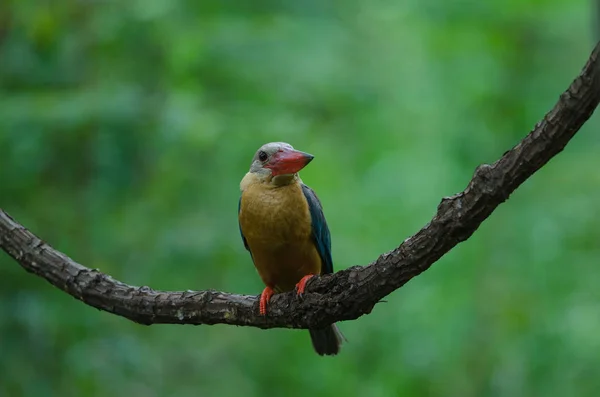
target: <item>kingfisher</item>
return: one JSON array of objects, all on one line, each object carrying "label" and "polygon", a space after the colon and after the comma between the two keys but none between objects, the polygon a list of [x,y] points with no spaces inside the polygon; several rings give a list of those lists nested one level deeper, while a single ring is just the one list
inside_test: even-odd
[{"label": "kingfisher", "polygon": [[[303,294],[308,280],[315,275],[328,274],[333,273],[330,232],[324,216],[321,203],[313,190],[303,183],[298,174],[315,156],[295,149],[289,144],[282,142],[271,142],[260,147],[252,159],[249,171],[243,178],[240,184],[241,195],[238,208],[239,227],[244,246],[249,252],[260,277],[266,286],[260,296],[259,315],[267,315],[267,306],[273,294],[296,290],[299,295]],[[334,323],[324,328],[308,330],[315,350],[319,355],[338,355],[344,337]]]}]

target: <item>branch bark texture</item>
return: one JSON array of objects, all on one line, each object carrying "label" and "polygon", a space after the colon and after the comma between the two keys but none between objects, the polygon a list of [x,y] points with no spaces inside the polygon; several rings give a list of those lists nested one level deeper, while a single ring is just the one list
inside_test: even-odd
[{"label": "branch bark texture", "polygon": [[232,294],[210,290],[177,292],[157,291],[147,287],[137,287],[124,284],[97,270],[84,267],[46,244],[0,209],[0,247],[18,262],[24,269],[45,279],[58,288],[93,307],[122,316],[141,324],[226,324],[267,328],[281,327],[296,328],[318,328],[337,321],[355,319],[370,312],[377,302],[425,270],[459,243],[469,238],[479,226],[517,187],[559,153],[593,113],[600,100],[600,43],[598,43],[581,73],[561,96],[556,104],[525,138],[493,164],[479,166],[465,190],[453,196],[442,199],[432,220],[419,231],[395,249],[382,255],[369,265],[352,267],[333,274],[311,279],[302,300],[293,293],[275,295],[271,301],[268,317],[258,316],[258,297]]}]

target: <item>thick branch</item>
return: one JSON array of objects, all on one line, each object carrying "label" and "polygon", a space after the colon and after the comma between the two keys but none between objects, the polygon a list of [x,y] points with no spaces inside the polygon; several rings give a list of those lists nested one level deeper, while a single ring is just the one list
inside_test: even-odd
[{"label": "thick branch", "polygon": [[304,299],[297,299],[292,292],[273,297],[268,317],[258,316],[256,297],[231,294],[209,290],[205,291],[167,292],[126,285],[96,270],[86,268],[46,244],[0,210],[0,247],[16,260],[26,270],[46,279],[55,286],[89,305],[127,318],[142,324],[172,323],[181,324],[226,324],[252,326],[263,328],[284,327],[305,328],[322,326],[336,321],[355,319],[371,311],[377,302],[425,270],[456,245],[470,237],[479,226],[515,189],[565,147],[568,142],[593,113],[600,100],[599,42],[595,48],[580,75],[560,97],[559,101],[530,134],[493,164],[479,166],[464,192],[442,199],[433,219],[416,234],[406,240],[396,249],[379,257],[376,261],[365,267],[354,267],[311,280]]}]

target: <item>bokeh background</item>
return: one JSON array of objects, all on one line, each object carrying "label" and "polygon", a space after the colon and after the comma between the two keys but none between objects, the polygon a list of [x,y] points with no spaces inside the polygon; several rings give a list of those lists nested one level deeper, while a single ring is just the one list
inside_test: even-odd
[{"label": "bokeh background", "polygon": [[[205,0],[51,1],[3,0],[0,4],[0,207],[48,242],[80,262],[128,283],[166,290],[213,289],[257,295],[263,287],[240,240],[236,215],[240,182],[256,149],[265,142],[283,140],[317,156],[301,176],[321,197],[332,233],[335,268],[365,265],[413,234],[431,218],[441,198],[464,189],[477,164],[492,162],[521,139],[552,106],[584,65],[597,36],[594,4],[587,0],[442,1],[438,0],[251,1],[237,2]],[[467,240],[360,320],[340,324],[349,341],[336,359],[315,356],[306,331],[268,330],[227,326],[142,326],[86,306],[18,267],[5,253],[0,253],[0,395],[5,396],[461,396],[597,396],[600,389],[600,225],[599,120],[597,114],[558,157],[528,181]]]}]

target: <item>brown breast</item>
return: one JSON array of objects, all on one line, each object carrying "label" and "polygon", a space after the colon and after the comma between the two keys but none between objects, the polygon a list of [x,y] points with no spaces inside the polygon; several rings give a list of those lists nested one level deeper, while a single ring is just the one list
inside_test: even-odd
[{"label": "brown breast", "polygon": [[321,261],[312,239],[310,212],[299,183],[295,182],[289,185],[277,187],[261,183],[248,184],[242,194],[239,218],[240,226],[249,246],[256,267],[264,283],[278,291],[285,291],[292,290],[297,282],[306,274],[319,274],[321,269]]}]

